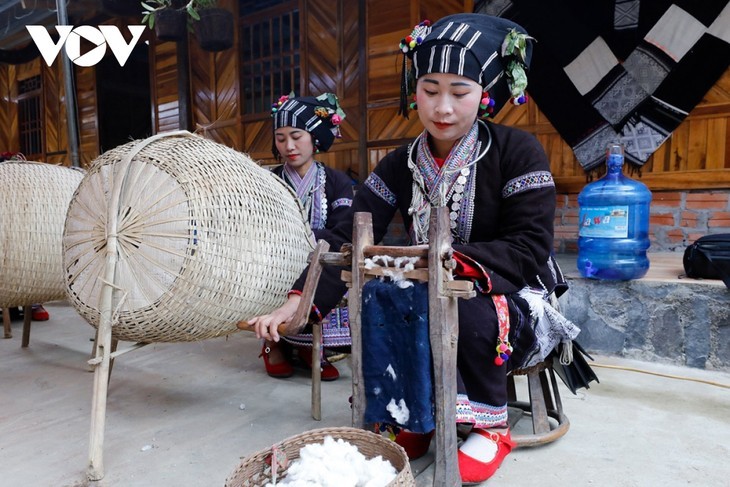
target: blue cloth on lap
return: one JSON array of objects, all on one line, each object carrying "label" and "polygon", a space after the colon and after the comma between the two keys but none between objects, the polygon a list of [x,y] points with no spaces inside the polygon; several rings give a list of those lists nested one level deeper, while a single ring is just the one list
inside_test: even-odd
[{"label": "blue cloth on lap", "polygon": [[[362,359],[366,404],[364,419],[366,423],[383,423],[394,424],[417,433],[426,433],[434,429],[432,373],[428,320],[428,287],[426,283],[418,283],[403,289],[393,282],[374,279],[364,285],[362,291],[362,323],[363,355]],[[394,414],[388,411],[388,405],[392,402],[397,409]]]}]

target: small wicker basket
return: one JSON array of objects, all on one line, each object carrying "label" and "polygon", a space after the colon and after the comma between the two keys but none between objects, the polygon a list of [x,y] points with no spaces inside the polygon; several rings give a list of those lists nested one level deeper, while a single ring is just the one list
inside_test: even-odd
[{"label": "small wicker basket", "polygon": [[[308,444],[323,443],[326,436],[344,440],[357,447],[360,452],[368,459],[380,456],[391,463],[398,473],[395,479],[387,487],[415,487],[415,480],[412,474],[405,450],[394,442],[374,433],[360,429],[347,427],[334,427],[311,430],[289,438],[274,446],[286,454],[286,458],[290,462],[298,458],[300,449]],[[238,467],[229,475],[225,482],[225,487],[262,487],[272,481],[270,459],[274,447],[260,451],[242,460]],[[278,474],[280,479],[286,475],[286,470]]]}]

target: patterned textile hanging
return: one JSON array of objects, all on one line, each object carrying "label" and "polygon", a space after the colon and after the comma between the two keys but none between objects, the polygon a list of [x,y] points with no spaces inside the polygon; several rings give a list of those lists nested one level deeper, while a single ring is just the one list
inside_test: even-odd
[{"label": "patterned textile hanging", "polygon": [[635,166],[641,167],[682,122],[730,65],[730,5],[727,0],[713,0],[700,2],[661,0],[598,0],[587,2],[552,0],[484,0],[475,4],[475,11],[519,21],[537,40],[530,69],[529,93],[562,137],[571,147],[584,170],[590,171],[603,164],[607,143],[621,142],[626,150],[626,159]]}]

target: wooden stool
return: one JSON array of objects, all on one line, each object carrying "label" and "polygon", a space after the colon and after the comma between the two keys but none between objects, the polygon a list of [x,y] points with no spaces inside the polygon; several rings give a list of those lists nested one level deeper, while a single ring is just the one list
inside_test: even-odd
[{"label": "wooden stool", "polygon": [[[563,436],[568,431],[570,424],[568,419],[564,414],[555,374],[552,368],[552,359],[548,358],[547,360],[527,369],[512,371],[508,378],[508,408],[517,409],[518,415],[511,414],[510,421],[511,437],[518,447],[528,447],[540,445],[552,442]],[[518,401],[517,397],[514,376],[524,374],[527,378],[527,385],[529,396],[529,402]],[[524,414],[531,417],[533,434],[515,434],[514,428]]]}]

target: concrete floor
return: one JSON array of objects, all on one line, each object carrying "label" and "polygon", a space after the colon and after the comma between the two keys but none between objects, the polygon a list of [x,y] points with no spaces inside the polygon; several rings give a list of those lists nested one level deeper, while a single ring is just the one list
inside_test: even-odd
[{"label": "concrete floor", "polygon": [[[228,474],[248,455],[295,434],[317,427],[350,425],[350,372],[346,360],[337,363],[343,378],[323,385],[323,421],[317,422],[310,418],[310,382],[305,370],[286,380],[269,379],[258,356],[260,345],[252,334],[242,332],[228,337],[195,343],[150,345],[117,358],[110,382],[104,446],[104,479],[95,483],[86,481],[93,376],[87,364],[95,331],[69,306],[60,302],[47,304],[51,320],[33,323],[29,349],[20,349],[22,322],[13,322],[13,339],[0,340],[0,487],[162,486],[222,486]],[[596,356],[597,365],[633,368],[676,378],[596,366],[601,382],[575,395],[562,388],[564,409],[572,425],[566,436],[547,446],[516,450],[487,485],[584,486],[725,486],[730,474],[730,373]],[[428,471],[416,478],[419,486],[428,484]],[[706,381],[726,385],[722,387],[697,381]],[[419,471],[427,461],[413,465]]]}]

